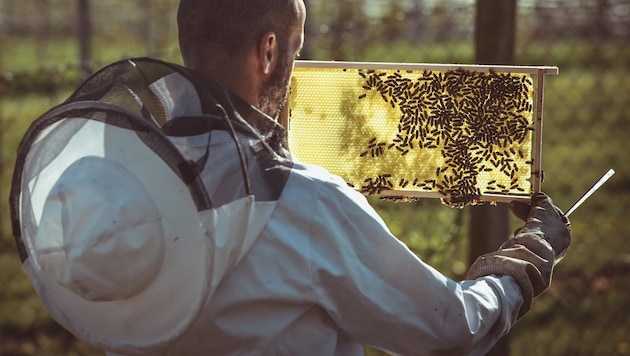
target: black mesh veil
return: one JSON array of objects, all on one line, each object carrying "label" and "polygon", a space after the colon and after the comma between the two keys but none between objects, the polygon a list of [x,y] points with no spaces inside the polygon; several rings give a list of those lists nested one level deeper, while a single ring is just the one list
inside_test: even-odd
[{"label": "black mesh veil", "polygon": [[[54,108],[32,123],[19,145],[9,201],[13,232],[22,262],[28,257],[21,235],[21,229],[31,229],[38,224],[27,223],[36,220],[36,216],[32,216],[35,209],[25,206],[32,203],[32,193],[28,187],[34,180],[47,179],[47,173],[75,136],[86,135],[87,125],[97,124],[104,129],[103,135],[107,135],[107,130],[124,130],[134,134],[172,170],[187,186],[199,211],[211,208],[212,204],[199,175],[203,163],[187,161],[163,132],[169,122],[180,117],[187,117],[194,128],[197,122],[203,131],[219,127],[231,133],[241,160],[244,184],[249,194],[251,191],[245,156],[236,137],[233,121],[209,90],[190,90],[184,94],[189,102],[183,112],[172,104],[174,95],[167,80],[172,77],[182,77],[189,81],[195,89],[199,89],[198,78],[186,69],[176,65],[146,58],[120,61],[101,70],[88,79],[62,104]],[[177,134],[177,129],[170,128],[172,134]],[[36,231],[27,231],[32,236]]]}]

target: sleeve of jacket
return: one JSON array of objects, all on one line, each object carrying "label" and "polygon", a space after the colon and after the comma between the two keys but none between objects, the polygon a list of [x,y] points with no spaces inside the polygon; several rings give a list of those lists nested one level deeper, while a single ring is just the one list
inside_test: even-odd
[{"label": "sleeve of jacket", "polygon": [[474,281],[455,282],[422,261],[402,243],[391,234],[382,220],[361,194],[347,187],[344,182],[333,178],[320,191],[310,236],[311,250],[311,275],[317,300],[342,329],[363,343],[397,354],[482,355],[494,345],[497,340],[507,332],[516,320],[519,308],[523,300],[518,286],[511,276],[487,276]]}]

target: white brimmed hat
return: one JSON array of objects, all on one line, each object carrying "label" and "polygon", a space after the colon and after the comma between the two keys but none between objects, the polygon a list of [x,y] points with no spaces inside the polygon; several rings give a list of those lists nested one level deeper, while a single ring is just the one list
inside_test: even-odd
[{"label": "white brimmed hat", "polygon": [[[152,128],[133,123],[122,115],[109,115],[97,111],[89,117],[58,117],[43,123],[45,127],[32,129],[22,143],[12,194],[19,219],[16,237],[21,248],[24,267],[37,293],[53,318],[83,341],[110,351],[143,352],[159,349],[182,334],[196,319],[207,300],[212,279],[211,261],[215,244],[210,240],[212,232],[200,222],[200,210],[204,209],[202,198],[194,197],[191,192],[204,193],[203,186],[186,174],[181,156],[164,136],[149,134]],[[235,216],[240,225],[244,219]]]}]

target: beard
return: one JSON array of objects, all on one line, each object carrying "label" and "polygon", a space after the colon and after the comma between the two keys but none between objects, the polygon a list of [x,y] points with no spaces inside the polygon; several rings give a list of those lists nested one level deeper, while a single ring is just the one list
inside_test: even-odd
[{"label": "beard", "polygon": [[282,57],[279,61],[277,67],[269,78],[264,83],[259,98],[259,107],[262,112],[268,115],[273,119],[277,119],[288,99],[290,83],[290,79],[292,71],[288,64],[286,58]]}]

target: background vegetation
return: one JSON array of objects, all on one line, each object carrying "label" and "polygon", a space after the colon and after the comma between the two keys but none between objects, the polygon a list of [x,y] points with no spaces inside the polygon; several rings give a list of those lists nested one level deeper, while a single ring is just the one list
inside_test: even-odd
[{"label": "background vegetation", "polygon": [[[561,75],[546,77],[543,165],[546,177],[542,188],[565,210],[609,168],[617,170],[615,177],[571,216],[574,238],[568,257],[558,266],[551,289],[536,300],[533,310],[509,334],[510,355],[630,355],[630,245],[626,239],[630,233],[630,166],[628,162],[630,114],[630,0],[520,1],[518,9],[516,60],[519,65],[558,65]],[[474,63],[474,0],[340,0],[334,1],[310,0],[304,59],[405,62]],[[66,0],[0,0],[0,200],[7,202],[16,148],[29,123],[50,107],[63,101],[82,76],[76,29],[76,3]],[[7,203],[0,206],[0,355],[97,355],[102,354],[72,337],[48,317],[21,268],[10,228]],[[93,70],[115,60],[130,56],[150,56],[178,62],[175,21],[176,0],[91,1],[93,39],[87,65]],[[432,199],[409,203],[396,203],[371,199],[394,233],[429,263],[456,280],[462,277],[467,268],[469,209],[451,209]]]}]

